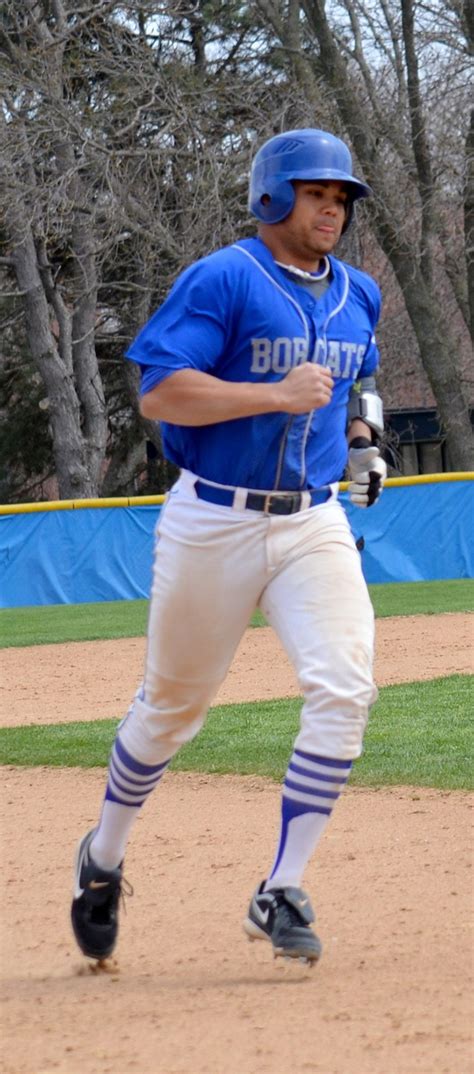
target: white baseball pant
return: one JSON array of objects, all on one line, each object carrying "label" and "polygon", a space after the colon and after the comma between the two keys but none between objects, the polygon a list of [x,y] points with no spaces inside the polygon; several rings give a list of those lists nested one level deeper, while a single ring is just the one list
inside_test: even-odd
[{"label": "white baseball pant", "polygon": [[304,699],[295,747],[311,754],[349,760],[360,755],[369,708],[378,695],[372,679],[374,616],[357,551],[345,513],[335,495],[324,504],[287,516],[267,515],[252,510],[218,506],[198,499],[193,486],[195,476],[184,470],[170,493],[159,518],[148,628],[148,638],[144,681],[120,730],[124,745],[138,761],[152,765],[170,758],[201,729],[211,702],[227,672],[244,631],[257,605],[275,630],[294,665]]}]

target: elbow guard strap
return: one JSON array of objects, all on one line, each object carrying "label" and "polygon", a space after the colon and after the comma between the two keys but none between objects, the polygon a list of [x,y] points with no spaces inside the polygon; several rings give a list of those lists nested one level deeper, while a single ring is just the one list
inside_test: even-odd
[{"label": "elbow guard strap", "polygon": [[374,390],[365,390],[362,386],[360,390],[353,388],[349,397],[348,412],[348,419],[349,423],[355,419],[360,419],[366,423],[378,436],[382,436],[384,428],[384,422],[383,405],[381,397]]}]

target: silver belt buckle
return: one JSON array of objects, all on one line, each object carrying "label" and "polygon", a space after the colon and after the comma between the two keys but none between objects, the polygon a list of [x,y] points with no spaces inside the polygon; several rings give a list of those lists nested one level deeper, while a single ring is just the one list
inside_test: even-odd
[{"label": "silver belt buckle", "polygon": [[297,493],[293,493],[287,497],[277,493],[274,493],[265,495],[263,513],[267,514],[271,513],[271,504],[274,499],[285,500],[289,503],[291,503],[291,510],[283,513],[293,514],[301,509],[301,494]]}]

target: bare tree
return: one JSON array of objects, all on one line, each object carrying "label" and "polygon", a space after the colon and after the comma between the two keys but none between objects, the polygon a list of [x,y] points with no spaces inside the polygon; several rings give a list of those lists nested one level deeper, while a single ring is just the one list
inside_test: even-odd
[{"label": "bare tree", "polygon": [[[466,172],[464,192],[464,222],[465,254],[469,318],[472,339],[474,336],[474,108],[471,108],[469,128],[466,137]],[[469,0],[464,0],[462,11],[462,16],[465,32],[469,57],[472,59],[474,55],[474,9]]]},{"label": "bare tree", "polygon": [[[156,423],[145,424],[138,414],[136,374],[122,359],[125,348],[185,265],[250,228],[246,207],[247,175],[253,141],[268,116],[289,106],[287,79],[283,73],[274,85],[261,58],[266,36],[246,5],[209,0],[179,0],[163,6],[151,0],[119,4],[105,0],[26,0],[24,5],[8,0],[1,5],[0,37],[5,61],[2,71],[1,156],[4,180],[0,202],[4,217],[0,270],[17,317],[21,311],[29,351],[42,380],[60,497],[127,492],[146,463],[145,441],[151,441],[160,454],[160,434]],[[21,368],[21,351],[10,333],[4,346],[10,362]],[[303,103],[304,93],[294,93],[293,101]],[[163,481],[169,473],[162,463]]]},{"label": "bare tree", "polygon": [[[61,498],[133,492],[146,467],[146,441],[157,450],[156,478],[166,487],[171,475],[162,459],[158,426],[139,416],[137,370],[122,359],[126,347],[186,264],[225,243],[255,231],[246,208],[248,170],[255,143],[283,128],[309,125],[327,126],[349,138],[376,196],[370,223],[393,272],[386,274],[390,289],[398,279],[412,331],[409,347],[420,353],[447,433],[454,468],[473,467],[467,405],[470,382],[466,381],[467,327],[474,303],[473,223],[474,219],[473,134],[461,117],[466,94],[463,72],[473,28],[470,7],[459,0],[423,0],[415,20],[409,0],[335,0],[327,10],[321,0],[228,0],[173,0],[165,5],[149,0],[118,3],[113,0],[5,0],[0,6],[0,43],[3,49],[0,166],[2,170],[0,276],[5,285],[4,354],[8,369],[0,385],[27,394],[25,347],[32,363],[31,397],[24,409],[24,428],[39,406],[38,435],[44,438],[47,417],[53,457],[46,471],[56,473]],[[385,362],[408,369],[396,337],[397,303],[388,302]],[[363,212],[365,229],[349,232],[348,258],[358,262],[363,251],[376,258],[375,244],[364,237],[370,218]],[[29,484],[16,475],[13,491]]]},{"label": "bare tree", "polygon": [[[26,57],[32,52],[28,75],[20,88],[13,79],[5,88],[4,105],[0,116],[2,139],[2,169],[6,199],[5,228],[11,251],[10,260],[24,305],[27,337],[31,353],[43,380],[47,394],[59,486],[63,496],[90,496],[95,494],[105,451],[107,426],[104,395],[98,370],[94,342],[97,293],[97,279],[94,254],[95,238],[70,125],[65,116],[62,68],[64,55],[66,18],[61,3],[55,3],[57,33],[54,37],[38,4],[29,2],[14,35],[4,37],[11,65],[23,74]],[[53,120],[50,168],[54,175],[57,196],[67,207],[70,254],[72,261],[69,291],[56,280],[48,249],[48,205],[40,207],[44,197],[30,133],[35,128],[35,140],[42,137],[40,117],[46,103]],[[40,83],[41,73],[38,69],[38,51],[43,61],[47,57],[46,85]]]},{"label": "bare tree", "polygon": [[[460,3],[438,0],[418,6],[416,19],[412,0],[337,0],[329,6],[322,0],[301,0],[299,56],[324,83],[339,132],[350,139],[358,162],[376,194],[369,212],[371,225],[400,285],[423,365],[442,419],[453,467],[461,470],[474,468],[474,439],[468,415],[474,380],[467,330],[469,315],[466,260],[472,289],[472,240],[473,200],[472,127],[469,135],[464,120],[468,96],[466,28],[473,22],[466,3],[463,17]],[[286,47],[282,26],[287,16],[287,4],[276,0],[260,0],[256,5]],[[299,69],[290,55],[288,64],[299,78]],[[462,225],[464,198],[465,246]]]},{"label": "bare tree", "polygon": [[[155,3],[125,4],[88,0],[78,5],[70,0],[8,0],[2,6],[1,40],[5,62],[2,71],[3,106],[0,113],[3,228],[2,268],[8,292],[22,309],[28,347],[43,383],[60,497],[86,497],[126,487],[137,468],[140,454],[145,465],[145,438],[161,448],[157,424],[145,424],[138,415],[136,383],[123,362],[123,351],[184,264],[224,241],[245,218],[244,180],[251,138],[247,125],[267,89],[253,98],[247,80],[259,81],[250,45],[246,77],[233,70],[233,82],[226,77],[237,49],[244,64],[246,37],[255,33],[244,21],[234,41],[226,35],[226,24],[214,25],[205,4],[171,4],[160,14]],[[127,397],[129,407],[116,406],[118,390]],[[215,58],[210,65],[205,52],[212,43]]]}]

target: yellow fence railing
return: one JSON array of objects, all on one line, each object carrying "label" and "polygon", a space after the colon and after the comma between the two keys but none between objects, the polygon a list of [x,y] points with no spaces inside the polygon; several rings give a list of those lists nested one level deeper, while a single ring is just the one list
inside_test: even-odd
[{"label": "yellow fence railing", "polygon": [[[94,499],[64,500],[42,502],[20,503],[8,505],[0,505],[0,515],[24,514],[49,511],[68,510],[94,508],[107,508],[158,505],[162,504],[166,498],[164,494],[159,495]],[[406,477],[389,478],[385,484],[385,488],[396,487],[403,487],[459,481],[474,481],[474,471],[418,475]],[[349,483],[346,481],[338,483],[340,491],[346,491]]]}]

